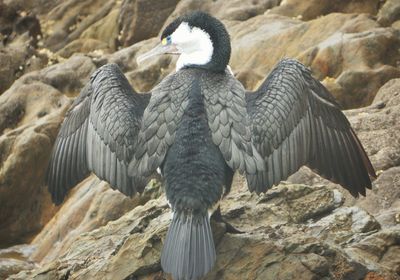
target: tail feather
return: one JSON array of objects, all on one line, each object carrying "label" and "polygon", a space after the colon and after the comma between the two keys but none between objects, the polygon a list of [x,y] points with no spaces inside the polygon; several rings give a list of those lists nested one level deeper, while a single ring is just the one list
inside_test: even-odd
[{"label": "tail feather", "polygon": [[161,259],[161,264],[164,271],[172,274],[174,280],[194,280],[200,278],[210,271],[214,264],[216,259],[216,253],[210,223],[208,215],[200,216],[175,213],[165,241]]}]

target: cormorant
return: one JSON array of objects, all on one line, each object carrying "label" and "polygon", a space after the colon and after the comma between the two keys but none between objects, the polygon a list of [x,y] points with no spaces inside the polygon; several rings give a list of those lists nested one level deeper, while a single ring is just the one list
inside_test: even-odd
[{"label": "cormorant", "polygon": [[229,34],[221,22],[206,13],[197,11],[180,17],[167,26],[161,35],[161,44],[137,60],[141,61],[155,55],[166,53],[179,54],[175,72],[168,76],[149,93],[139,94],[133,90],[117,65],[108,63],[95,72],[67,113],[55,143],[47,174],[47,183],[55,203],[61,203],[69,190],[91,172],[107,182],[114,188],[129,196],[142,191],[149,177],[159,166],[165,181],[165,192],[174,215],[164,243],[161,260],[163,270],[173,275],[174,279],[197,279],[211,270],[216,259],[216,255],[209,218],[224,193],[229,192],[234,172],[238,170],[246,176],[249,190],[258,193],[264,192],[298,170],[301,166],[306,165],[322,176],[343,186],[354,196],[365,195],[365,188],[371,188],[370,176],[376,177],[374,170],[359,140],[335,100],[321,83],[312,77],[310,71],[298,61],[291,59],[282,59],[255,92],[246,92],[242,85],[233,75],[228,66],[231,51]]}]

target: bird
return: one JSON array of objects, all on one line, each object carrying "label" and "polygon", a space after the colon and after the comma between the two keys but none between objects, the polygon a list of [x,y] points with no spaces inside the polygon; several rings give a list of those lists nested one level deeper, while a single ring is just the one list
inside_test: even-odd
[{"label": "bird", "polygon": [[65,115],[53,148],[46,175],[46,183],[56,205],[62,203],[68,191],[92,172],[128,197],[142,192],[153,173],[159,168],[164,182],[166,196],[173,213],[161,255],[161,268],[176,280],[201,278],[213,268],[216,260],[216,251],[209,219],[220,201],[230,190],[234,173],[238,171],[246,177],[249,191],[259,194],[280,183],[305,165],[323,177],[346,188],[353,196],[366,195],[366,189],[371,189],[372,181],[377,175],[360,141],[334,98],[322,84],[312,76],[311,70],[295,59],[285,58],[279,61],[270,73],[255,91],[247,91],[235,77],[229,66],[231,46],[229,33],[222,22],[205,12],[195,11],[178,17],[162,31],[160,43],[150,51],[138,57],[136,62],[141,63],[155,56],[169,54],[178,55],[175,71],[167,76],[148,93],[138,93],[133,89],[117,64],[105,64],[94,72]]}]

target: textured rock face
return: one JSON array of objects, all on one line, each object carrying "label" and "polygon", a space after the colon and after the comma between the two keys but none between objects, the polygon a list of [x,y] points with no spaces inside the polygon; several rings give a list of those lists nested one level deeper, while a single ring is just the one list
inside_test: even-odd
[{"label": "textured rock face", "polygon": [[232,26],[231,28],[233,51],[231,65],[248,88],[254,88],[263,76],[283,57],[295,57],[312,68],[315,76],[322,80],[331,92],[345,108],[353,108],[370,104],[379,88],[387,81],[400,75],[397,63],[400,57],[398,51],[400,40],[398,33],[392,29],[380,28],[378,24],[367,15],[332,14],[307,22],[279,16],[266,14]]},{"label": "textured rock face", "polygon": [[75,187],[60,207],[53,206],[43,180],[52,145],[66,110],[94,70],[107,62],[117,63],[137,91],[148,91],[174,69],[176,57],[163,56],[137,66],[135,57],[157,45],[161,29],[180,14],[197,9],[208,11],[224,21],[231,35],[233,49],[230,63],[235,74],[248,89],[254,89],[282,57],[295,57],[311,68],[313,74],[325,84],[345,108],[360,108],[345,111],[366,149],[379,176],[366,198],[355,199],[336,185],[320,178],[305,168],[290,178],[291,183],[283,183],[261,196],[248,193],[244,180],[237,175],[232,191],[221,203],[223,218],[245,233],[239,234],[227,233],[224,224],[213,223],[218,256],[216,266],[205,279],[295,279],[364,279],[400,279],[400,273],[400,114],[400,62],[399,4],[396,0],[336,1],[261,0],[257,1],[133,0],[87,0],[81,1],[5,0],[0,3],[0,248],[29,242],[0,250],[0,278],[25,279],[163,279],[159,258],[170,217],[170,211],[158,183],[150,185],[142,197],[127,198],[93,176]]},{"label": "textured rock face", "polygon": [[304,20],[308,20],[317,18],[318,16],[325,15],[331,13],[367,13],[372,15],[376,15],[380,6],[380,0],[367,0],[363,1],[355,0],[340,0],[336,1],[324,0],[313,0],[309,1],[293,0],[285,0],[287,1],[282,1],[281,5],[271,10],[270,13],[278,14],[290,17],[298,17]]}]

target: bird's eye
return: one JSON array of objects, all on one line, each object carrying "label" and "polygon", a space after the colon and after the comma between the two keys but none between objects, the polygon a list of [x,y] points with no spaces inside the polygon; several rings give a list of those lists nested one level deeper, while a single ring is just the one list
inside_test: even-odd
[{"label": "bird's eye", "polygon": [[168,37],[163,38],[162,43],[162,45],[167,45],[171,44],[171,36],[166,36]]}]

